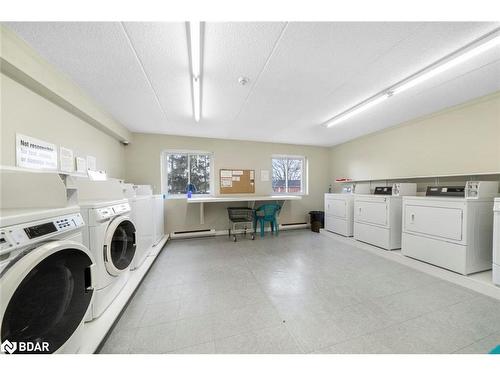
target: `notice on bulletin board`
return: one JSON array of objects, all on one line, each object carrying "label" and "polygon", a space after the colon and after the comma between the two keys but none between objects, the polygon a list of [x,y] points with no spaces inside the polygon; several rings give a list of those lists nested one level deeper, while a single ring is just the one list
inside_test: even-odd
[{"label": "notice on bulletin board", "polygon": [[16,133],[16,165],[23,168],[38,169],[57,170],[58,164],[58,154],[57,147],[53,144],[31,137]]}]

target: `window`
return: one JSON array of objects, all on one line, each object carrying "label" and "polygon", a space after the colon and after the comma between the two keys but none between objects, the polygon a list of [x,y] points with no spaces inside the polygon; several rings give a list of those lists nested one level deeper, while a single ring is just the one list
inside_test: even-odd
[{"label": "window", "polygon": [[162,159],[163,185],[163,192],[170,196],[185,196],[188,190],[191,190],[192,194],[196,195],[211,194],[212,158],[212,154],[205,152],[177,151],[165,151]]},{"label": "window", "polygon": [[274,193],[302,194],[306,194],[305,171],[306,162],[305,157],[301,156],[277,155],[273,155],[272,160],[272,188]]}]

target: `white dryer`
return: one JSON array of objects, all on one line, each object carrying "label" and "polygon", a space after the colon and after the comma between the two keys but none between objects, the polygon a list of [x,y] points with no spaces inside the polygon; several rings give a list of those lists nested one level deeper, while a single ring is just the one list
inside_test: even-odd
[{"label": "white dryer", "polygon": [[370,194],[370,189],[368,184],[359,185],[350,184],[343,186],[341,193],[326,193],[324,197],[325,201],[325,230],[348,237],[353,236],[354,218],[354,194]]},{"label": "white dryer", "polygon": [[136,227],[136,239],[137,243],[136,254],[132,263],[131,268],[132,270],[139,269],[142,265],[147,257],[150,253],[153,244],[154,228],[154,216],[153,197],[150,193],[152,189],[146,185],[123,184],[124,195],[128,200],[131,209],[130,216]]},{"label": "white dryer", "polygon": [[150,255],[155,256],[161,251],[161,246],[160,248],[159,243],[165,235],[164,227],[165,223],[165,219],[164,215],[165,207],[164,202],[165,198],[165,194],[158,194],[153,196],[153,246],[151,249]]},{"label": "white dryer", "polygon": [[493,248],[493,283],[500,286],[500,198],[496,198],[494,202],[494,227]]},{"label": "white dryer", "polygon": [[80,202],[82,215],[87,224],[83,231],[83,239],[84,243],[95,257],[96,266],[95,295],[87,320],[97,319],[109,306],[118,295],[127,282],[130,274],[130,268],[136,252],[136,230],[134,224],[128,215],[130,211],[130,206],[126,198],[114,201]]},{"label": "white dryer", "polygon": [[71,207],[48,209],[5,209],[1,211],[0,224],[0,331],[2,344],[8,340],[16,353],[21,353],[30,348],[35,350],[29,353],[77,353],[81,344],[81,337],[84,319],[93,299],[94,256],[82,243],[81,229],[85,225],[78,206]]},{"label": "white dryer", "polygon": [[402,254],[465,275],[491,269],[492,263],[493,213],[494,198],[498,193],[498,182],[474,181],[468,181],[465,186],[432,186],[427,188],[426,197],[405,197],[403,203],[403,221]]},{"label": "white dryer", "polygon": [[397,183],[389,186],[376,187],[373,195],[356,195],[354,198],[354,238],[359,241],[365,242],[382,248],[388,250],[392,250],[401,248],[402,197],[406,195],[416,195],[416,183]]}]

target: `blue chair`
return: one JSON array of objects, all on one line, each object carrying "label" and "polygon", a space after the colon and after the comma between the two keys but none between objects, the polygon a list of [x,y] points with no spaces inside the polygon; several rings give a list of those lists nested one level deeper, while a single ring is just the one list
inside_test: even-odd
[{"label": "blue chair", "polygon": [[278,204],[266,204],[259,207],[255,210],[254,225],[254,232],[256,232],[257,226],[257,222],[261,223],[260,224],[260,231],[261,237],[265,237],[264,236],[265,223],[270,223],[271,229],[272,232],[278,234],[279,230],[278,228],[279,226],[277,218],[282,207]]}]

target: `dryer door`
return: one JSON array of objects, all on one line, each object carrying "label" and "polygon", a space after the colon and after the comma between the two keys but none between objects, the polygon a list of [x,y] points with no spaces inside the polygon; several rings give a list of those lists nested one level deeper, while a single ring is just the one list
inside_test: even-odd
[{"label": "dryer door", "polygon": [[23,353],[20,343],[39,344],[38,349],[31,353],[52,353],[57,351],[67,342],[83,321],[93,295],[91,280],[91,268],[93,261],[91,254],[83,245],[70,241],[53,241],[39,246],[17,260],[13,260],[1,273],[0,280],[2,292],[0,296],[0,324],[1,342],[8,340],[17,345],[17,353]]},{"label": "dryer door", "polygon": [[130,267],[136,252],[136,229],[130,218],[124,216],[120,216],[112,220],[108,227],[103,250],[104,252],[105,267],[109,274],[116,276]]}]

